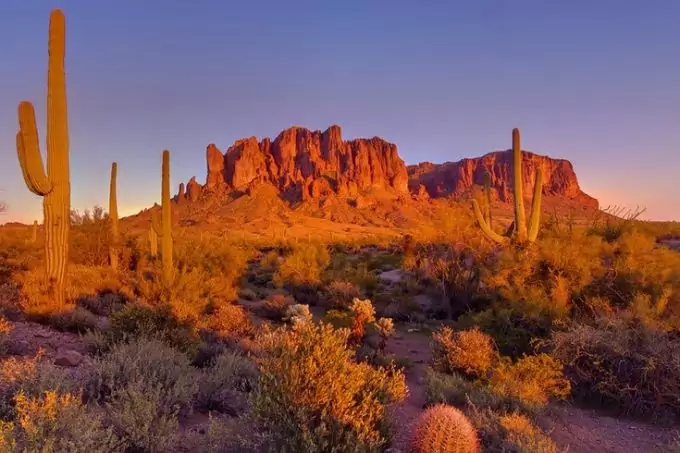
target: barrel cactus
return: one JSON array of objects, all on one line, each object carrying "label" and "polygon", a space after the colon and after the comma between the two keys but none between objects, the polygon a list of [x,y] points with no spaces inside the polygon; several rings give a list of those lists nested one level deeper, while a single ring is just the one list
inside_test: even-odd
[{"label": "barrel cactus", "polygon": [[45,236],[44,241],[47,290],[54,303],[60,306],[64,306],[67,267],[69,251],[70,203],[69,133],[68,126],[65,63],[65,16],[61,10],[56,9],[51,12],[49,26],[48,56],[47,105],[47,127],[46,131],[47,167],[46,173],[40,149],[38,132],[33,104],[24,100],[18,106],[19,130],[16,136],[17,155],[25,182],[29,190],[35,194],[43,197],[43,207]]},{"label": "barrel cactus", "polygon": [[536,170],[533,199],[530,217],[529,229],[527,231],[526,215],[524,206],[522,164],[522,155],[519,130],[515,128],[512,133],[513,167],[513,183],[514,217],[513,225],[504,236],[492,230],[490,223],[490,212],[483,214],[476,199],[472,200],[473,210],[478,224],[486,236],[497,243],[506,244],[512,241],[518,244],[532,243],[537,239],[540,223],[541,200],[543,184],[543,173],[540,167]]},{"label": "barrel cactus", "polygon": [[471,423],[463,413],[454,407],[443,404],[438,404],[425,410],[415,422],[410,444],[410,453],[480,453],[480,448],[477,433]]}]

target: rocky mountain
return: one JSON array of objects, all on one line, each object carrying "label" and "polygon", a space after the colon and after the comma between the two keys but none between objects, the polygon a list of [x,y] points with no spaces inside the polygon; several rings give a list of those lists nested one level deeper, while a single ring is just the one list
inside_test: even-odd
[{"label": "rocky mountain", "polygon": [[[407,167],[399,155],[396,146],[378,137],[343,140],[340,126],[334,125],[322,132],[299,127],[291,127],[281,132],[275,139],[250,137],[238,140],[223,154],[213,143],[207,146],[206,153],[207,171],[206,182],[203,186],[193,177],[185,186],[181,184],[176,200],[182,202],[217,197],[226,194],[252,191],[254,187],[264,184],[273,186],[283,199],[291,203],[325,199],[332,197],[352,199],[357,203],[371,193],[387,194],[400,199],[411,198],[417,200],[444,197],[460,197],[469,194],[474,187],[483,183],[484,172],[489,170],[496,199],[501,202],[511,202],[511,150],[492,152],[482,157],[438,164],[426,162]],[[523,170],[527,197],[533,190],[533,175],[537,167],[543,167],[545,178],[543,191],[546,196],[554,195],[576,201],[586,206],[597,208],[597,200],[582,192],[571,163],[567,160],[555,159],[525,151]]]},{"label": "rocky mountain", "polygon": [[[477,158],[468,158],[455,162],[436,164],[425,162],[407,167],[410,191],[414,191],[424,188],[430,197],[458,197],[468,194],[475,185],[484,185],[484,172],[489,171],[492,193],[499,202],[512,203],[512,150],[508,150],[492,152]],[[572,200],[585,207],[598,209],[598,201],[581,190],[571,162],[563,159],[555,159],[523,150],[523,173],[525,197],[531,197],[534,186],[534,176],[537,168],[542,167],[544,176],[543,194]]]}]

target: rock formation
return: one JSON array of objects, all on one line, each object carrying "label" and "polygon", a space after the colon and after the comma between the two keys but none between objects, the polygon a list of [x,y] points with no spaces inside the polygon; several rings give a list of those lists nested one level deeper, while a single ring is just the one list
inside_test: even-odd
[{"label": "rock formation", "polygon": [[[499,202],[512,203],[512,150],[489,153],[479,158],[468,158],[455,162],[436,164],[425,162],[408,167],[410,190],[416,192],[422,184],[431,197],[461,196],[469,193],[474,185],[484,185],[484,172],[489,171],[492,191]],[[524,196],[530,198],[533,191],[534,180],[532,176],[538,167],[543,168],[544,178],[543,193],[548,196],[555,195],[574,200],[587,207],[598,208],[598,201],[581,190],[571,162],[563,159],[554,159],[523,150]]]},{"label": "rock formation", "polygon": [[[377,137],[343,141],[340,126],[334,125],[322,132],[294,126],[283,131],[273,140],[266,138],[259,140],[255,137],[239,139],[222,154],[215,144],[209,144],[206,151],[207,171],[206,184],[202,186],[193,178],[186,184],[186,200],[195,201],[204,196],[225,192],[248,193],[261,184],[268,184],[274,187],[284,199],[293,202],[323,199],[335,195],[341,198],[351,198],[355,205],[367,205],[366,194],[376,190],[393,194],[399,199],[411,198],[420,201],[441,197],[458,197],[468,194],[475,185],[483,185],[484,171],[489,170],[493,197],[500,202],[508,203],[512,201],[512,154],[510,150],[493,152],[477,158],[439,164],[426,162],[407,167],[399,156],[396,145]],[[574,200],[588,207],[598,207],[598,201],[581,191],[571,163],[567,160],[555,159],[524,151],[523,168],[525,182],[525,196],[529,197],[533,189],[533,173],[539,165],[545,174],[543,192],[547,196],[556,195]]]}]

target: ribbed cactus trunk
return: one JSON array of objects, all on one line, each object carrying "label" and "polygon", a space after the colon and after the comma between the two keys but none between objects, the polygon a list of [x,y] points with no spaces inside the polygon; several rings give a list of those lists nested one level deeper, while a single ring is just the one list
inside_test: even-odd
[{"label": "ribbed cactus trunk", "polygon": [[148,231],[149,238],[150,254],[152,258],[156,258],[158,253],[158,236],[153,226]]},{"label": "ribbed cactus trunk", "polygon": [[31,242],[36,244],[37,240],[38,228],[38,224],[37,220],[34,220],[34,221],[32,229],[32,235]]},{"label": "ribbed cactus trunk", "polygon": [[527,238],[527,232],[524,203],[523,180],[522,155],[519,129],[515,128],[512,133],[513,167],[513,190],[515,218],[515,230],[518,242],[525,242]]},{"label": "ribbed cactus trunk", "polygon": [[110,251],[110,264],[113,269],[117,269],[119,261],[119,248],[120,244],[118,212],[117,205],[117,163],[113,161],[111,168],[109,204],[109,217],[111,230]]},{"label": "ribbed cactus trunk", "polygon": [[171,224],[170,176],[170,156],[169,151],[165,150],[162,156],[162,180],[161,203],[161,221],[159,222],[157,216],[152,216],[152,226],[156,233],[161,239],[161,255],[164,279],[168,282],[172,280],[174,276],[173,255],[173,244]]},{"label": "ribbed cactus trunk", "polygon": [[490,174],[487,170],[484,175],[484,199],[485,203],[484,210],[484,217],[489,227],[492,228],[491,209],[491,179]]},{"label": "ribbed cactus trunk", "polygon": [[25,100],[19,104],[19,130],[16,141],[18,157],[26,184],[30,191],[43,197],[43,206],[45,231],[46,277],[49,294],[58,306],[63,306],[65,302],[65,285],[68,257],[70,218],[70,188],[69,143],[65,67],[65,17],[60,10],[56,9],[50,14],[48,52],[47,129],[46,137],[47,149],[47,173],[45,173],[39,146],[39,138],[33,105]]}]

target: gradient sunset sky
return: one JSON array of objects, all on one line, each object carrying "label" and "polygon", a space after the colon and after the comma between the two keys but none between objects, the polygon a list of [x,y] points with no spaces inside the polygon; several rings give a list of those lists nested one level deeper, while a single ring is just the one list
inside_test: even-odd
[{"label": "gradient sunset sky", "polygon": [[213,141],[224,152],[237,138],[273,136],[292,124],[320,130],[336,123],[342,126],[344,138],[380,136],[396,144],[406,163],[452,161],[510,147],[511,128],[521,128],[524,149],[572,161],[583,190],[599,199],[602,205],[647,206],[646,219],[680,219],[680,0],[631,1],[617,0],[378,1],[291,1],[145,0],[89,1],[3,0],[0,4],[0,199],[8,204],[8,212],[0,215],[0,222],[41,220],[41,199],[26,190],[15,154],[16,108],[22,98],[35,102],[44,154],[48,18],[51,8],[62,7],[67,19],[67,80],[71,145],[72,208],[107,206],[110,163],[117,160],[119,212],[126,216],[159,201],[161,150],[171,150],[172,190],[195,175],[202,184],[205,179],[205,146]]}]

